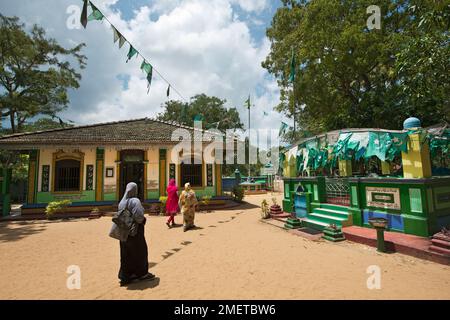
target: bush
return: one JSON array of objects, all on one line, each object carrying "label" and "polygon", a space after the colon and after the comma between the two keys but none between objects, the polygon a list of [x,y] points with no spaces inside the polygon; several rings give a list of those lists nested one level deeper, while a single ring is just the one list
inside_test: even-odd
[{"label": "bush", "polygon": [[206,207],[208,205],[211,199],[211,196],[207,195],[206,195],[202,197],[202,205],[203,203]]},{"label": "bush", "polygon": [[50,219],[57,213],[63,213],[66,211],[67,207],[71,205],[73,203],[69,200],[61,200],[63,201],[58,201],[50,202],[47,206],[45,212],[45,213],[48,219]]},{"label": "bush", "polygon": [[242,201],[244,197],[244,188],[238,185],[233,187],[232,192],[234,200],[238,202],[242,202]]}]

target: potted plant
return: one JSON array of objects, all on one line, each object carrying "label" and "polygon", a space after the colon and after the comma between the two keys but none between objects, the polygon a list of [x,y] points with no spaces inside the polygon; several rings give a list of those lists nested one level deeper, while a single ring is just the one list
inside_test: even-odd
[{"label": "potted plant", "polygon": [[270,216],[269,206],[266,200],[267,199],[264,199],[261,204],[261,213],[262,219],[268,219]]}]

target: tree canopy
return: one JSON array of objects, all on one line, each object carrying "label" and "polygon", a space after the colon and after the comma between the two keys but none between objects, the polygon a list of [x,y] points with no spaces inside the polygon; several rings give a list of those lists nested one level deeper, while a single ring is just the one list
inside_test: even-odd
[{"label": "tree canopy", "polygon": [[85,44],[80,44],[72,48],[67,49],[58,44],[55,39],[47,38],[44,29],[35,24],[28,33],[17,17],[7,17],[0,14],[0,107],[2,119],[7,116],[13,133],[22,131],[27,121],[39,115],[45,115],[53,117],[59,112],[66,108],[69,102],[67,88],[78,88],[81,75],[73,64],[82,69],[86,66],[86,57],[80,53]]},{"label": "tree canopy", "polygon": [[[281,100],[276,109],[290,117],[294,116],[301,129],[315,133],[348,127],[377,127],[391,129],[400,129],[404,120],[410,116],[421,118],[423,126],[430,125],[444,120],[449,122],[450,110],[449,102],[450,80],[447,73],[450,68],[449,26],[450,20],[450,6],[443,1],[383,0],[376,3],[381,8],[381,29],[368,30],[367,19],[371,16],[365,11],[374,1],[366,0],[335,1],[331,0],[282,0],[283,4],[277,11],[266,33],[271,42],[271,51],[262,65],[272,74],[276,76],[281,90]],[[295,53],[297,66],[294,92],[289,80],[292,49]]]},{"label": "tree canopy", "polygon": [[172,100],[168,101],[163,105],[164,111],[157,116],[158,120],[172,121],[189,126],[194,126],[194,119],[203,120],[203,127],[207,129],[216,128],[222,131],[229,129],[243,129],[239,114],[236,108],[225,108],[226,101],[213,96],[208,96],[204,94],[200,94],[191,98],[189,103]]}]

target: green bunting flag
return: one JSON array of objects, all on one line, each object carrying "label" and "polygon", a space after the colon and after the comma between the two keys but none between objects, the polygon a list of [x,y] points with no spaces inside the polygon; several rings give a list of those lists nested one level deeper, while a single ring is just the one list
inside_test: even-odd
[{"label": "green bunting flag", "polygon": [[248,98],[245,102],[247,104],[247,108],[250,109],[251,102],[250,99],[250,94]]},{"label": "green bunting flag", "polygon": [[167,98],[169,98],[170,92],[170,85],[169,83],[166,94],[167,96]]},{"label": "green bunting flag", "polygon": [[279,131],[279,136],[283,135],[286,131],[287,127],[288,129],[288,124],[287,124],[283,122],[282,121]]},{"label": "green bunting flag", "polygon": [[130,48],[128,53],[127,56],[127,61],[125,62],[129,63],[128,62],[132,57],[138,53],[138,52],[130,43]]},{"label": "green bunting flag", "polygon": [[93,11],[92,12],[88,17],[88,21],[96,20],[101,21],[104,17],[104,16],[96,6],[91,3],[90,4],[90,5]]},{"label": "green bunting flag", "polygon": [[84,28],[86,28],[88,20],[87,15],[87,9],[89,2],[89,0],[84,0],[84,2],[81,14],[80,21],[80,22]]},{"label": "green bunting flag", "polygon": [[390,133],[392,141],[392,147],[396,149],[398,151],[407,152],[408,148],[407,146],[408,140],[409,138],[408,133]]},{"label": "green bunting flag", "polygon": [[149,92],[152,80],[153,68],[151,65],[144,60],[142,63],[140,68],[146,73],[147,73],[148,88],[148,92]]},{"label": "green bunting flag", "polygon": [[391,140],[388,132],[369,132],[369,141],[365,156],[367,158],[374,156],[378,157],[381,161],[385,161],[387,152],[391,146]]},{"label": "green bunting flag", "polygon": [[289,81],[293,83],[294,81],[295,83],[296,67],[296,62],[294,50],[292,50],[292,54],[290,68],[290,72]]}]

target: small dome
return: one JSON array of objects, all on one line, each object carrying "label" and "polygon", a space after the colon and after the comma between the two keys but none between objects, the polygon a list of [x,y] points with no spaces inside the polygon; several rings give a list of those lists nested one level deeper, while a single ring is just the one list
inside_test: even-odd
[{"label": "small dome", "polygon": [[403,126],[404,129],[419,128],[421,127],[421,122],[418,118],[414,117],[410,117],[404,121]]}]

